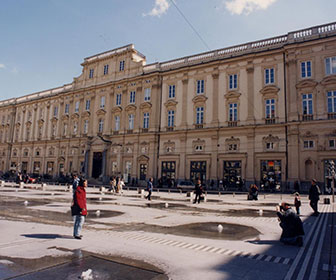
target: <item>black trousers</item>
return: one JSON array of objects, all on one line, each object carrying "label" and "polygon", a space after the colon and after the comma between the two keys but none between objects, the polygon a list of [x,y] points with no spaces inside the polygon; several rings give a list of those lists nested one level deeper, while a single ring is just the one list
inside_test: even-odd
[{"label": "black trousers", "polygon": [[151,200],[151,195],[152,191],[150,189],[148,192],[148,196],[147,194],[146,199]]},{"label": "black trousers", "polygon": [[201,194],[200,193],[196,193],[194,203],[196,203],[198,197],[198,203],[200,203],[201,198]]},{"label": "black trousers", "polygon": [[310,205],[316,215],[318,212],[318,200],[311,200],[310,203]]}]

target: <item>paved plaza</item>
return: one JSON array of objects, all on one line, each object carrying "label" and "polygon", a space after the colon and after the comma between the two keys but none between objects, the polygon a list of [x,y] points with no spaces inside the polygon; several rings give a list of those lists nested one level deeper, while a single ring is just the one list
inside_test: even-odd
[{"label": "paved plaza", "polygon": [[[281,231],[274,207],[283,200],[293,204],[294,196],[289,194],[259,194],[259,201],[248,201],[246,195],[234,193],[208,194],[200,204],[193,204],[191,199],[186,193],[159,191],[155,190],[150,201],[146,200],[140,191],[127,189],[121,194],[113,194],[103,189],[91,187],[87,188],[87,197],[89,214],[84,224],[82,241],[73,238],[73,225],[70,209],[72,191],[65,186],[57,186],[25,185],[21,188],[15,184],[6,183],[0,187],[0,279],[80,279],[83,272],[89,273],[88,279],[150,279],[302,279],[336,279],[336,223],[335,204],[323,204],[324,196],[321,196],[319,207],[321,214],[317,217],[311,216],[312,212],[306,195],[302,195],[301,217],[304,223],[305,235],[303,247],[286,246],[279,242]],[[222,233],[217,229],[220,224],[223,228]]]}]

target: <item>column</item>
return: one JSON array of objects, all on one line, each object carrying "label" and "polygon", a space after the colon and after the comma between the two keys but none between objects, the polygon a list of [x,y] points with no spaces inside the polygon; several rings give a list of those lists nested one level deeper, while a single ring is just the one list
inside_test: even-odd
[{"label": "column", "polygon": [[246,69],[247,73],[247,88],[248,102],[247,106],[248,110],[247,120],[247,124],[253,124],[255,123],[254,108],[254,70],[253,61],[248,61],[248,64]]},{"label": "column", "polygon": [[212,74],[213,82],[213,91],[212,95],[213,99],[212,110],[212,125],[214,126],[218,126],[219,122],[218,115],[218,106],[219,102],[218,98],[219,92],[219,76],[218,69],[216,69],[216,72]]},{"label": "column", "polygon": [[[187,118],[188,106],[187,102],[188,92],[188,79],[186,74],[182,80],[183,87],[182,92],[182,115],[181,128],[187,128]],[[182,172],[181,174],[183,174]]]}]

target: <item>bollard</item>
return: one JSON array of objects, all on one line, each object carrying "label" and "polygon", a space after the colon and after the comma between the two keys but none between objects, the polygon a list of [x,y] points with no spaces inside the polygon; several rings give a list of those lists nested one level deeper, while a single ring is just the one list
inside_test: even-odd
[{"label": "bollard", "polygon": [[0,186],[3,187],[5,185],[5,181],[1,180],[0,182]]},{"label": "bollard", "polygon": [[141,198],[144,198],[144,189],[141,189]]},{"label": "bollard", "polygon": [[281,201],[282,199],[282,194],[281,192],[280,199]]},{"label": "bollard", "polygon": [[264,193],[264,199],[266,199],[266,195]]},{"label": "bollard", "polygon": [[208,202],[207,201],[207,195],[205,195],[204,198],[204,203]]},{"label": "bollard", "polygon": [[180,194],[182,194],[182,189],[180,189]]},{"label": "bollard", "polygon": [[157,193],[159,194],[159,189],[157,189]]},{"label": "bollard", "polygon": [[221,196],[221,192],[219,192],[218,194],[219,198]]},{"label": "bollard", "polygon": [[19,187],[19,188],[23,189],[21,188],[24,188],[24,183],[22,182],[20,182]]},{"label": "bollard", "polygon": [[192,193],[193,195],[192,191],[190,194],[190,200],[191,204],[193,201],[193,197]]},{"label": "bollard", "polygon": [[168,191],[169,195],[170,193],[170,188]]},{"label": "bollard", "polygon": [[235,193],[233,191],[233,197],[235,197]]},{"label": "bollard", "polygon": [[45,190],[46,188],[46,184],[44,183],[41,184],[42,190]]}]

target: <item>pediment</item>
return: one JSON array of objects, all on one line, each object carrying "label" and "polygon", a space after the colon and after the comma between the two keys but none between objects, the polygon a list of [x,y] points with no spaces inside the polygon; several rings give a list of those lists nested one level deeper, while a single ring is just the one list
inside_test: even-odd
[{"label": "pediment", "polygon": [[263,137],[263,141],[269,142],[267,141],[273,142],[277,142],[279,141],[279,137],[277,136],[273,136],[272,134],[268,134],[270,135]]},{"label": "pediment", "polygon": [[22,125],[19,123],[20,122],[16,123],[16,127],[18,128]]},{"label": "pediment", "polygon": [[302,137],[305,138],[312,138],[317,136],[318,135],[314,134],[310,131],[306,131],[303,135],[302,133]]},{"label": "pediment", "polygon": [[112,113],[118,113],[122,112],[122,107],[118,106],[116,106],[112,108]]},{"label": "pediment", "polygon": [[150,109],[152,106],[153,105],[149,102],[145,102],[140,105],[140,109]]},{"label": "pediment", "polygon": [[101,115],[105,115],[106,113],[107,112],[103,109],[100,109],[96,111],[96,113],[98,116]]},{"label": "pediment", "polygon": [[26,126],[31,126],[32,122],[31,121],[27,121],[26,124]]},{"label": "pediment", "polygon": [[228,143],[236,143],[240,141],[239,138],[236,138],[232,136],[229,138],[225,139],[225,142]]},{"label": "pediment", "polygon": [[41,119],[39,120],[38,121],[38,125],[41,126],[43,125],[44,121],[45,120]]},{"label": "pediment", "polygon": [[236,91],[231,91],[227,93],[223,96],[227,99],[239,98],[241,95],[242,94]]},{"label": "pediment", "polygon": [[179,103],[177,101],[173,100],[169,100],[163,104],[167,107],[172,107],[177,105]]},{"label": "pediment", "polygon": [[69,115],[63,115],[61,119],[63,121],[68,120],[69,119]]},{"label": "pediment", "polygon": [[307,80],[303,80],[296,84],[296,88],[315,88],[318,83],[315,81],[311,79],[305,79]]},{"label": "pediment", "polygon": [[196,96],[191,100],[195,103],[206,102],[206,101],[208,98],[206,96],[202,95],[198,95]]},{"label": "pediment", "polygon": [[63,161],[64,163],[65,159],[65,158],[61,156],[61,157],[58,158],[58,161],[61,162]]},{"label": "pediment", "polygon": [[145,155],[142,155],[138,157],[138,161],[149,161],[149,157]]},{"label": "pediment", "polygon": [[324,78],[321,82],[321,84],[324,86],[329,85],[333,84],[331,85],[335,85],[336,83],[336,75],[330,75],[332,76],[328,76]]},{"label": "pediment", "polygon": [[129,105],[124,109],[127,111],[135,111],[137,107],[135,105],[131,104]]},{"label": "pediment", "polygon": [[55,117],[53,117],[51,120],[52,123],[55,123],[59,120]]},{"label": "pediment", "polygon": [[83,118],[84,117],[89,117],[90,116],[90,112],[88,111],[86,111],[81,114]]},{"label": "pediment", "polygon": [[79,118],[79,114],[77,113],[75,113],[71,115],[71,119],[78,119]]},{"label": "pediment", "polygon": [[269,86],[264,86],[260,91],[260,93],[264,95],[271,94],[276,94],[278,93],[280,89],[277,86],[273,85],[267,85]]}]

